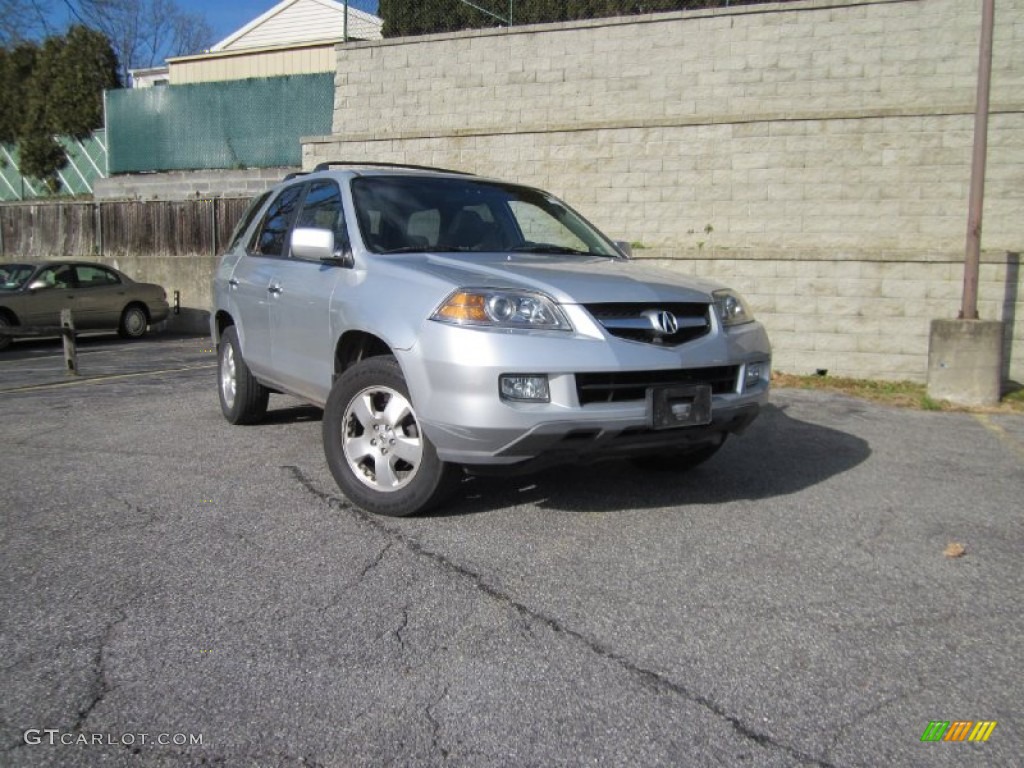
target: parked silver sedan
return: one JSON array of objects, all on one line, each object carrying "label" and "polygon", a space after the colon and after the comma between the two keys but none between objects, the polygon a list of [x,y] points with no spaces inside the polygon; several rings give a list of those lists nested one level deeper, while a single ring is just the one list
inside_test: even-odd
[{"label": "parked silver sedan", "polygon": [[159,285],[137,282],[118,270],[98,263],[71,261],[47,261],[45,262],[0,264],[0,349],[8,347],[12,337],[3,333],[5,327],[51,327],[59,325],[61,309],[71,309],[76,330],[116,330],[125,338],[143,337],[149,326],[167,318],[169,309],[164,289]]}]

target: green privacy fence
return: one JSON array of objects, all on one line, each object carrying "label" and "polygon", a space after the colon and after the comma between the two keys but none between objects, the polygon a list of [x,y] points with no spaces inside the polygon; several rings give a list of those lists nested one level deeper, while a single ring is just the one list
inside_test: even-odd
[{"label": "green privacy fence", "polygon": [[[96,180],[107,176],[107,153],[106,130],[97,130],[89,137],[80,140],[69,136],[56,137],[64,148],[68,159],[67,165],[58,171],[60,187],[56,194],[63,195],[91,195]],[[22,175],[19,168],[20,158],[16,144],[0,144],[0,201],[28,200],[53,195],[42,182]]]},{"label": "green privacy fence", "polygon": [[110,91],[106,93],[106,119],[110,150],[109,169],[111,174],[152,171],[294,166],[301,165],[300,136],[331,134],[334,96],[334,73],[314,74]]}]

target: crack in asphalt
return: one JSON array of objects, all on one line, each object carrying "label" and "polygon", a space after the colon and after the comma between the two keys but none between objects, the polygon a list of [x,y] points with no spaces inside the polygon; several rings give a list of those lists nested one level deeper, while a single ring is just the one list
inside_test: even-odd
[{"label": "crack in asphalt", "polygon": [[837,728],[833,737],[825,750],[825,754],[829,756],[838,748],[839,744],[847,738],[848,733],[870,717],[895,704],[899,703],[919,694],[927,688],[920,675],[917,675],[918,685],[914,688],[903,693],[891,696],[854,715],[847,721]]},{"label": "crack in asphalt", "polygon": [[441,754],[443,761],[447,763],[449,759],[450,753],[440,742],[442,729],[440,721],[434,716],[432,709],[448,696],[450,686],[446,685],[440,695],[431,703],[425,707],[424,714],[431,727],[432,735],[431,745],[433,749]]},{"label": "crack in asphalt", "polygon": [[78,711],[75,722],[71,725],[71,731],[81,733],[86,722],[93,712],[116,687],[111,684],[107,676],[105,661],[107,647],[111,641],[116,630],[127,618],[127,606],[132,602],[132,598],[116,609],[116,618],[108,623],[104,631],[99,645],[93,659],[94,673],[94,678],[91,686],[92,692],[86,706]]},{"label": "crack in asphalt", "polygon": [[347,587],[350,589],[362,583],[370,572],[380,566],[385,556],[394,544],[394,540],[389,540],[385,546],[380,551],[375,558],[364,567],[352,583]]},{"label": "crack in asphalt", "polygon": [[161,522],[159,516],[156,512],[148,511],[140,506],[125,499],[111,492],[110,497],[117,502],[125,506],[128,512],[137,515],[140,519],[131,520],[121,519],[117,524],[118,530],[141,528],[146,528]]},{"label": "crack in asphalt", "polygon": [[780,751],[804,764],[828,768],[836,768],[832,763],[780,742],[744,723],[741,718],[728,712],[710,698],[643,666],[599,641],[565,625],[559,620],[527,605],[489,583],[483,575],[450,559],[445,555],[427,548],[419,541],[391,527],[345,500],[332,495],[316,487],[300,468],[292,465],[281,465],[281,469],[287,470],[303,489],[333,509],[349,511],[359,520],[396,541],[413,554],[430,560],[442,569],[469,580],[482,592],[497,602],[513,610],[522,617],[545,626],[553,632],[575,640],[600,657],[616,664],[657,691],[672,693],[704,709],[730,726],[736,734],[765,748]]},{"label": "crack in asphalt", "polygon": [[409,610],[411,606],[407,604],[402,610],[402,618],[399,626],[394,629],[393,632],[403,652],[406,648],[405,641],[401,633],[408,627],[409,619]]},{"label": "crack in asphalt", "polygon": [[[115,609],[116,618],[105,626],[98,646],[93,658],[92,664],[94,671],[88,700],[85,704],[76,714],[75,719],[70,728],[71,732],[82,733],[86,722],[95,710],[116,687],[108,680],[105,661],[106,649],[112,639],[114,633],[121,624],[127,620],[127,606],[134,602],[135,595],[122,605]],[[8,753],[25,746],[26,742],[22,739],[16,743],[5,746],[4,751]]]},{"label": "crack in asphalt", "polygon": [[317,611],[322,614],[335,607],[340,603],[348,592],[361,585],[369,574],[380,566],[387,552],[394,546],[394,540],[389,540],[368,564],[364,566],[356,577],[342,586],[327,603],[317,608]]}]

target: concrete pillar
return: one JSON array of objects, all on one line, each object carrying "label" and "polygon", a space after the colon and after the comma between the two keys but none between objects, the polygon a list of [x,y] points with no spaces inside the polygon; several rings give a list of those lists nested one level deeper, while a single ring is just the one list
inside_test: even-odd
[{"label": "concrete pillar", "polygon": [[1003,343],[1003,323],[998,321],[964,320],[933,320],[931,324],[929,348],[927,391],[930,397],[959,405],[976,406],[993,405],[999,402],[1001,391],[1001,358]]}]

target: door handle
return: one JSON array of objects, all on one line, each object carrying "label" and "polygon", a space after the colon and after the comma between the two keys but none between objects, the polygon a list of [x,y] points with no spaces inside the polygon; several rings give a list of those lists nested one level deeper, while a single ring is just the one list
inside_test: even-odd
[{"label": "door handle", "polygon": [[277,295],[282,292],[282,287],[279,285],[270,285],[267,289],[269,293]]},{"label": "door handle", "polygon": [[231,278],[228,280],[228,284],[231,289],[237,288],[239,284],[239,280],[235,278]]}]

